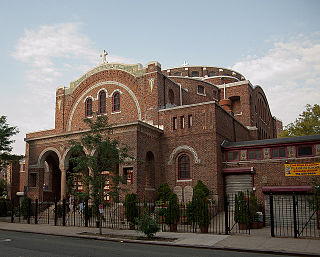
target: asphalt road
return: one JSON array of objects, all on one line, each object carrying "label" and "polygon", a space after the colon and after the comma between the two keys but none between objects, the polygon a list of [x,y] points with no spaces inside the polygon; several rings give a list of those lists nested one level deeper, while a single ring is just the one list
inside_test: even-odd
[{"label": "asphalt road", "polygon": [[163,246],[149,245],[145,244],[127,243],[116,242],[87,239],[76,238],[46,235],[20,232],[4,231],[0,230],[0,257],[50,257],[83,256],[87,257],[92,256],[105,256],[110,257],[119,256],[142,257],[153,257],[164,256],[168,257],[172,256],[176,257],[203,256],[209,256],[248,257],[259,256],[259,257],[276,256],[274,255],[257,253],[249,253],[228,251],[205,249],[190,248],[184,247]]}]

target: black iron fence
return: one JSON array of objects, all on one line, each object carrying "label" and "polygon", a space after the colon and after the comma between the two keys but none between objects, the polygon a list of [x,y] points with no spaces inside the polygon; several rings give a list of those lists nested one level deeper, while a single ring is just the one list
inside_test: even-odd
[{"label": "black iron fence", "polygon": [[[161,231],[191,232],[195,233],[204,232],[219,234],[244,233],[250,234],[250,224],[249,219],[243,218],[249,215],[248,209],[243,208],[237,212],[235,210],[235,198],[231,195],[223,201],[218,203],[211,201],[206,201],[204,206],[196,206],[193,202],[185,203],[179,203],[177,213],[173,214],[171,209],[167,203],[160,203],[156,201],[139,201],[136,203],[138,211],[137,219],[145,212],[158,220]],[[99,213],[102,215],[101,224],[102,228],[125,229],[130,229],[130,225],[127,219],[125,205],[122,203],[108,203],[104,204],[102,209],[95,208],[90,202],[82,202],[76,199],[51,202],[39,202],[38,200],[32,201],[26,197],[24,200],[17,202],[11,202],[8,208],[11,218],[11,222],[17,222],[35,224],[48,224],[60,226],[75,226],[98,227],[100,222]],[[172,223],[172,216],[179,217]]]},{"label": "black iron fence", "polygon": [[[241,233],[250,234],[251,229],[260,228],[263,226],[270,227],[271,236],[298,237],[309,237],[316,238],[320,237],[320,205],[319,196],[311,195],[266,195],[265,200],[264,211],[257,207],[249,194],[245,193],[226,196],[222,202],[206,201],[202,207],[193,202],[185,203],[179,203],[176,213],[169,213],[174,210],[166,203],[162,203],[155,201],[137,201],[137,219],[145,212],[158,221],[161,231],[166,231],[189,232],[194,233],[205,232],[217,234],[228,234]],[[129,229],[133,227],[128,220],[124,203],[108,203],[96,208],[89,202],[82,202],[76,199],[51,202],[39,202],[38,200],[32,201],[25,197],[23,201],[6,201],[7,221],[36,224],[49,224],[59,226],[69,226],[98,227],[100,221],[99,216],[100,212],[102,216],[101,223],[101,227],[105,228],[120,229]]]},{"label": "black iron fence", "polygon": [[296,194],[286,195],[275,195],[271,194],[266,197],[266,225],[271,227],[271,236],[288,237],[292,237],[296,238],[301,237],[320,238],[320,196],[316,195],[300,195]]}]

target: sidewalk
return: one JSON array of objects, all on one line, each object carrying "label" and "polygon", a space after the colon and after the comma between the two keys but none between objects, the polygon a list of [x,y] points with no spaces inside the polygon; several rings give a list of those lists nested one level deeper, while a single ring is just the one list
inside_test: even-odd
[{"label": "sidewalk", "polygon": [[[36,225],[32,224],[27,224],[0,222],[0,230],[6,230],[37,233],[54,235],[96,239],[118,241],[156,244],[177,246],[202,247],[216,249],[262,252],[267,253],[280,253],[310,256],[320,256],[320,240],[312,239],[274,238],[270,237],[270,232],[268,228],[256,230],[251,230],[251,235],[238,234],[236,235],[222,235],[206,234],[184,233],[158,232],[155,236],[171,239],[174,241],[163,241],[133,240],[125,239],[125,235],[136,236],[140,234],[133,230],[121,230],[103,229],[103,234],[107,234],[111,236],[107,238],[89,234],[97,234],[99,229],[95,228],[54,226],[45,224],[40,224]],[[112,237],[113,234],[117,237]]]}]

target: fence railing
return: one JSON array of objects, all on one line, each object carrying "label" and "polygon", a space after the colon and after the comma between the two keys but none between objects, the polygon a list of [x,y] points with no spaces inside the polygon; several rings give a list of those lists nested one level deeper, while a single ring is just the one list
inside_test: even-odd
[{"label": "fence railing", "polygon": [[271,236],[288,237],[305,237],[316,238],[320,237],[320,198],[316,195],[300,195],[296,194],[288,195],[276,195],[270,194],[266,199],[266,225],[271,227]]},{"label": "fence railing", "polygon": [[[241,199],[240,195],[229,195],[217,203],[213,201],[206,202],[206,206],[197,208],[201,210],[207,208],[208,224],[208,233],[221,234],[230,234],[241,233],[250,234],[251,229],[263,226],[270,227],[271,236],[298,237],[305,237],[320,238],[320,200],[319,196],[311,195],[265,195],[265,206],[264,218],[261,216],[257,218],[251,211],[253,207],[248,194],[244,194]],[[58,226],[99,227],[99,210],[94,208],[92,204],[88,202],[82,202],[76,199],[71,200],[67,200],[51,202],[43,202],[26,200],[20,201],[6,201],[6,209],[8,213],[7,221],[36,224],[49,224]],[[192,202],[186,203],[179,203],[178,214],[178,219],[174,227],[168,220],[168,205],[154,201],[137,201],[138,215],[138,219],[145,211],[150,215],[157,219],[160,227],[161,231],[171,231],[197,233],[201,231],[201,224],[199,216],[202,213],[196,215]],[[101,211],[103,216],[101,225],[103,228],[122,229],[130,229],[130,225],[127,219],[125,205],[122,203],[106,203]]]},{"label": "fence railing", "polygon": [[[76,198],[71,201],[69,200],[50,202],[29,201],[11,202],[9,208],[11,215],[11,222],[16,222],[36,224],[48,224],[60,226],[80,226],[95,227],[99,226],[99,210],[94,207],[91,203],[78,201]],[[211,201],[206,202],[206,207],[200,207],[200,209],[207,208],[208,233],[222,234],[241,233],[250,233],[250,224],[240,224],[235,216],[234,197],[230,196],[223,202],[216,203]],[[130,229],[130,225],[126,218],[125,207],[123,203],[106,203],[101,211],[103,216],[101,225],[103,228],[122,229]],[[176,232],[191,232],[196,233],[201,232],[199,216],[201,213],[196,217],[194,208],[191,203],[179,203],[178,213],[179,219],[176,223]],[[146,211],[150,215],[157,219],[160,227],[161,231],[170,231],[172,226],[168,220],[168,207],[167,203],[161,204],[155,201],[137,201],[138,213],[138,218]],[[240,215],[247,216],[247,212]]]}]

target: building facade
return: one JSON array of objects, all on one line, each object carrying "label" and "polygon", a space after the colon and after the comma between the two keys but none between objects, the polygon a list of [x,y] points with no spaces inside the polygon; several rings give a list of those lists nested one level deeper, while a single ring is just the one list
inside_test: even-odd
[{"label": "building facade", "polygon": [[56,92],[55,129],[30,133],[26,135],[26,151],[25,170],[20,173],[20,192],[27,191],[28,196],[42,200],[66,197],[66,183],[68,171],[72,168],[70,164],[70,140],[77,140],[88,128],[83,121],[84,118],[93,118],[97,115],[106,115],[114,130],[110,136],[129,148],[129,155],[134,157],[119,166],[119,174],[128,177],[128,185],[123,185],[128,191],[150,199],[155,199],[157,189],[161,183],[168,182],[173,191],[177,193],[180,201],[188,201],[192,196],[192,189],[200,179],[209,187],[211,197],[217,201],[222,199],[226,191],[225,170],[234,166],[224,159],[230,147],[226,142],[238,142],[260,140],[271,140],[277,137],[277,129],[281,124],[271,114],[267,100],[262,88],[258,86],[254,86],[238,72],[218,67],[200,66],[184,66],[163,70],[158,62],[150,62],[144,68],[139,64],[131,65],[103,62],[76,80],[70,83],[70,87],[59,87]]}]

